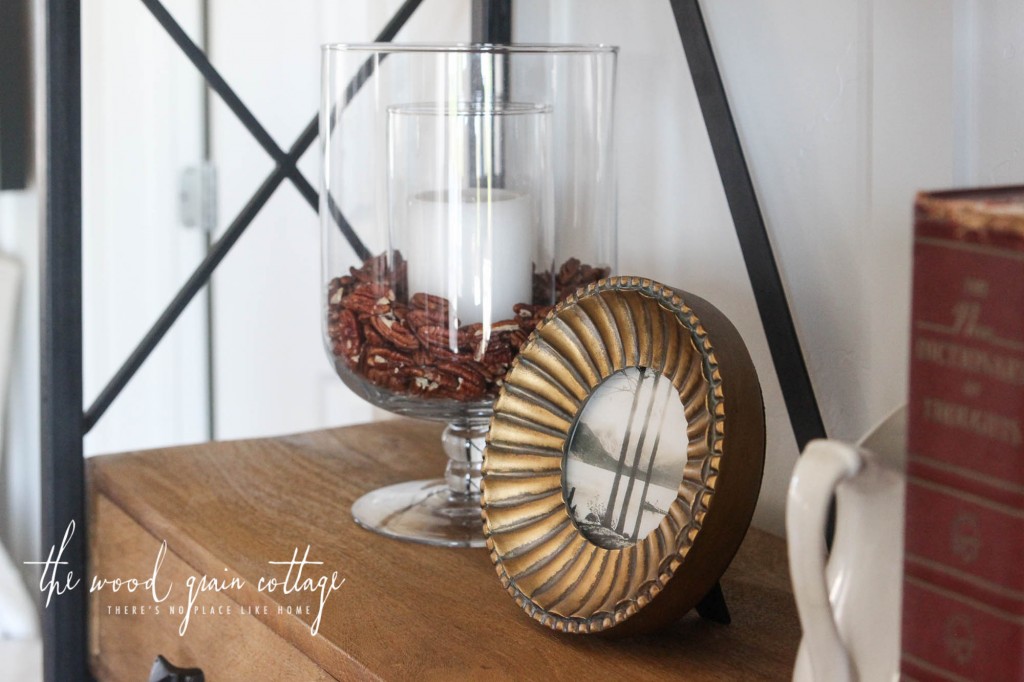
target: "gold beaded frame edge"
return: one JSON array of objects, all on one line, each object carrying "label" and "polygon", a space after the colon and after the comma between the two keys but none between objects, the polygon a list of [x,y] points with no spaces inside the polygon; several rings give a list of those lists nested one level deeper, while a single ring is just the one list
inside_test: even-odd
[{"label": "gold beaded frame edge", "polygon": [[[636,277],[613,277],[589,285],[559,303],[539,325],[512,364],[494,408],[485,455],[481,502],[487,548],[503,586],[531,618],[555,630],[576,633],[592,633],[610,629],[636,614],[664,589],[687,555],[702,526],[714,495],[725,432],[725,413],[718,361],[701,321],[677,291],[653,281]],[[605,378],[622,369],[643,366],[657,370],[671,380],[680,397],[688,422],[688,461],[679,492],[659,526],[634,545],[619,549],[604,549],[584,537],[571,518],[564,495],[564,454],[569,432],[587,398]]]}]

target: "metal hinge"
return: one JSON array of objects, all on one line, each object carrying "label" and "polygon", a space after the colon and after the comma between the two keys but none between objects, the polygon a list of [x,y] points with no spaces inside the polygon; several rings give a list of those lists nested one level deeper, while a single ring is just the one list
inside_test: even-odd
[{"label": "metal hinge", "polygon": [[183,225],[190,228],[195,227],[212,233],[216,227],[217,210],[216,169],[211,162],[203,162],[197,165],[186,167],[181,174],[179,193],[179,216]]}]

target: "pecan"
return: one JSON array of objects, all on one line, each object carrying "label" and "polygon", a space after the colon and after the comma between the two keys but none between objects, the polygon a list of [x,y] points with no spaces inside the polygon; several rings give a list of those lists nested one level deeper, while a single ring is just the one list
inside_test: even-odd
[{"label": "pecan", "polygon": [[425,325],[414,330],[416,337],[426,346],[438,346],[451,348],[453,341],[457,348],[468,349],[473,346],[473,334],[462,329],[452,330],[448,327],[432,325]]},{"label": "pecan", "polygon": [[410,307],[406,316],[411,328],[416,329],[425,326],[440,326],[447,327],[449,323],[447,312],[437,309],[424,310],[416,307]]},{"label": "pecan", "polygon": [[367,271],[362,269],[358,269],[354,267],[350,267],[349,270],[350,276],[357,282],[362,283],[366,283],[375,281],[373,276]]},{"label": "pecan", "polygon": [[387,369],[373,367],[369,367],[362,372],[366,378],[374,384],[392,391],[405,393],[408,389],[409,379],[405,376]]},{"label": "pecan", "polygon": [[410,363],[411,358],[407,355],[399,351],[390,348],[379,346],[367,346],[365,350],[365,358],[368,367],[381,367],[396,368],[403,367]]},{"label": "pecan", "polygon": [[580,269],[581,264],[579,258],[569,258],[560,268],[556,279],[557,285],[562,286],[575,281]]},{"label": "pecan", "polygon": [[555,279],[556,295],[560,300],[573,293],[579,288],[583,288],[608,276],[610,269],[606,267],[596,267],[580,263],[578,259],[572,258],[562,265]]},{"label": "pecan", "polygon": [[509,363],[493,362],[491,363],[485,363],[481,364],[481,368],[488,380],[490,386],[495,385],[498,381],[503,379],[509,368]]},{"label": "pecan", "polygon": [[590,283],[598,280],[605,276],[604,272],[608,269],[604,268],[597,268],[585,264],[580,266],[578,278],[581,285]]},{"label": "pecan", "polygon": [[329,282],[328,289],[328,297],[334,302],[333,298],[336,293],[340,291],[342,296],[346,295],[352,291],[354,287],[354,279],[349,275],[334,278]]},{"label": "pecan", "polygon": [[441,373],[455,377],[457,381],[456,390],[464,399],[468,400],[482,396],[487,387],[487,378],[473,368],[478,364],[470,362],[471,363],[441,363],[436,366]]},{"label": "pecan", "polygon": [[523,330],[517,330],[510,335],[509,340],[510,346],[517,351],[526,341],[529,335]]},{"label": "pecan", "polygon": [[479,399],[485,396],[487,391],[487,387],[486,380],[479,382],[471,382],[459,377],[457,386],[454,391],[456,397],[462,400],[474,400]]},{"label": "pecan", "polygon": [[534,330],[539,323],[538,319],[534,319],[530,318],[532,319],[526,320],[522,323],[521,328],[525,335],[529,336]]},{"label": "pecan", "polygon": [[510,363],[515,354],[510,344],[497,342],[493,342],[486,344],[482,344],[477,347],[474,357],[493,373],[492,366]]},{"label": "pecan", "polygon": [[445,373],[436,368],[420,366],[406,367],[406,373],[410,378],[409,386],[413,391],[428,394],[441,389],[453,390],[457,388],[459,383],[457,377]]},{"label": "pecan", "polygon": [[371,323],[365,322],[362,326],[362,331],[365,338],[365,342],[367,346],[386,346],[386,341],[374,328]]},{"label": "pecan", "polygon": [[389,302],[395,300],[396,296],[394,291],[389,284],[381,282],[375,282],[361,285],[360,289],[373,295],[378,298],[382,297],[388,299]]},{"label": "pecan", "polygon": [[384,314],[390,312],[395,298],[394,291],[385,285],[377,284],[362,284],[351,293],[340,299],[339,304],[343,307],[362,314]]},{"label": "pecan", "polygon": [[406,304],[395,302],[391,302],[391,312],[397,320],[404,322],[407,320],[409,309]]},{"label": "pecan", "polygon": [[545,318],[552,308],[551,306],[542,306],[538,305],[526,306],[524,303],[517,312],[520,327],[527,335],[533,331],[539,322]]},{"label": "pecan", "polygon": [[417,365],[429,365],[434,364],[434,360],[431,349],[420,348],[413,352],[411,356],[412,362]]},{"label": "pecan", "polygon": [[[513,319],[496,322],[490,325],[490,334],[487,341],[502,340],[507,343],[510,334],[521,329],[521,325],[519,321]],[[485,341],[484,336],[485,326],[481,323],[477,323],[459,328],[460,338],[471,338],[475,348]]]},{"label": "pecan", "polygon": [[503,346],[512,347],[512,336],[518,334],[523,334],[523,331],[519,323],[513,321],[511,325],[500,323],[492,328],[492,335],[488,338],[478,337],[477,349],[490,347]]},{"label": "pecan", "polygon": [[475,335],[471,328],[464,327],[460,327],[457,331],[456,337],[458,346],[461,349],[468,349],[472,348],[476,341]]},{"label": "pecan", "polygon": [[338,291],[342,292],[342,296],[350,292],[352,285],[352,278],[348,275],[340,277],[336,277],[331,280],[328,285],[328,297],[330,301]]},{"label": "pecan", "polygon": [[465,325],[458,328],[458,333],[461,338],[469,338],[473,344],[478,344],[483,335],[483,324],[479,322],[468,325]]},{"label": "pecan", "polygon": [[450,305],[448,300],[444,297],[427,294],[423,292],[417,292],[410,297],[409,302],[412,307],[427,311],[441,311],[437,313],[447,320]]},{"label": "pecan", "polygon": [[376,296],[371,292],[362,289],[358,289],[344,297],[341,301],[341,305],[345,308],[356,313],[373,314],[375,309],[378,305],[378,301],[381,297]]},{"label": "pecan", "polygon": [[419,341],[403,323],[397,321],[396,317],[390,314],[375,315],[369,320],[372,326],[382,338],[397,348],[408,351],[413,351],[419,348]]},{"label": "pecan", "polygon": [[331,338],[335,340],[335,346],[340,347],[341,352],[335,352],[336,355],[342,355],[352,364],[357,363],[362,346],[362,337],[358,323],[351,311],[341,310],[338,320],[332,330]]},{"label": "pecan", "polygon": [[519,324],[518,320],[512,319],[495,322],[491,324],[491,331],[492,335],[498,334],[511,333],[519,330]]},{"label": "pecan", "polygon": [[431,365],[443,362],[464,362],[473,358],[467,353],[461,353],[454,352],[443,346],[427,346],[419,352],[427,359],[419,364]]},{"label": "pecan", "polygon": [[549,309],[549,307],[547,306],[536,304],[518,303],[513,306],[513,310],[520,321],[534,317],[542,310]]},{"label": "pecan", "polygon": [[450,389],[441,387],[431,397],[465,401],[478,400],[483,398],[490,397],[487,391],[486,385],[478,384],[467,382],[460,378],[457,378],[457,385]]},{"label": "pecan", "polygon": [[384,276],[387,271],[387,257],[386,253],[382,253],[365,262],[360,268],[350,268],[350,274],[356,281],[364,283],[376,282],[380,282],[384,280]]},{"label": "pecan", "polygon": [[474,368],[480,364],[472,361],[467,362],[441,362],[436,365],[437,369],[441,371],[455,376],[468,383],[479,384],[482,392],[486,380],[482,372]]}]

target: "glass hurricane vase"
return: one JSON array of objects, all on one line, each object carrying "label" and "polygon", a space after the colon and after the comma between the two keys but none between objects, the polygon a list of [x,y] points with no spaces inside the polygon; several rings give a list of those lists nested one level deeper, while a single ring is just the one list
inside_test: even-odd
[{"label": "glass hurricane vase", "polygon": [[447,422],[441,445],[449,460],[443,479],[400,483],[367,493],[352,506],[358,524],[392,537],[445,546],[482,546],[479,494],[484,442],[494,400],[517,350],[557,299],[609,274],[615,263],[615,182],[612,170],[612,112],[615,48],[601,46],[392,45],[325,45],[321,112],[324,341],[332,364],[345,384],[368,402],[398,414]]}]

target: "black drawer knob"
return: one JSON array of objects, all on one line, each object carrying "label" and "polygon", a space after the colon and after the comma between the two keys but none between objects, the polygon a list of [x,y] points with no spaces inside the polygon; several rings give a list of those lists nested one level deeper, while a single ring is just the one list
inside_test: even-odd
[{"label": "black drawer knob", "polygon": [[205,682],[204,674],[200,668],[180,668],[172,664],[168,661],[162,655],[158,655],[152,667],[148,682]]}]

